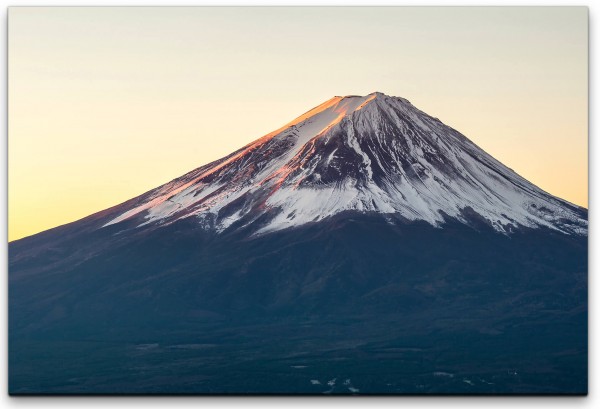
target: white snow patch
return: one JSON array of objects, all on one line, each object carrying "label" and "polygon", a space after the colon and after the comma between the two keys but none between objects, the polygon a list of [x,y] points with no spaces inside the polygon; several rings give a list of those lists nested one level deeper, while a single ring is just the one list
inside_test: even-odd
[{"label": "white snow patch", "polygon": [[[439,227],[444,221],[442,213],[461,221],[465,220],[464,211],[468,207],[488,221],[497,231],[508,234],[515,227],[545,227],[571,234],[587,234],[587,222],[565,202],[548,194],[515,173],[450,128],[432,120],[405,100],[376,93],[361,97],[334,97],[281,128],[248,145],[238,152],[211,165],[200,168],[147,194],[144,202],[130,208],[105,223],[103,227],[124,221],[138,215],[144,215],[144,222],[139,225],[166,224],[194,215],[209,228],[224,231],[243,218],[245,226],[267,212],[280,212],[256,234],[271,232],[325,219],[343,211],[374,212],[386,215],[399,215],[410,220],[422,220]],[[343,137],[343,143],[359,155],[364,176],[360,181],[346,174],[335,184],[324,184],[325,176],[314,171],[317,162],[329,167],[333,159],[342,159],[338,144],[326,157],[315,151],[321,137],[324,144]],[[243,203],[234,213],[223,216],[222,209],[236,201]],[[375,168],[389,170],[377,183],[373,180]],[[377,146],[389,156],[373,155]],[[300,184],[311,176],[316,185]],[[391,128],[395,133],[392,139],[385,137]],[[359,138],[371,137],[366,143],[359,144]],[[278,152],[277,146],[285,146],[285,150]],[[440,162],[452,171],[447,172]]]}]

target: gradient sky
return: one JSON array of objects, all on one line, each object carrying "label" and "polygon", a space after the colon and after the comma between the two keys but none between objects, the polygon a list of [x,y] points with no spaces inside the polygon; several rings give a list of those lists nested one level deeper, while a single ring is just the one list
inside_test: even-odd
[{"label": "gradient sky", "polygon": [[73,221],[138,195],[192,169],[216,159],[277,128],[335,95],[366,94],[376,91],[409,99],[415,106],[460,131],[506,165],[550,193],[587,208],[588,14],[586,7],[424,8],[21,8],[9,8],[8,86],[9,90],[9,241]]}]

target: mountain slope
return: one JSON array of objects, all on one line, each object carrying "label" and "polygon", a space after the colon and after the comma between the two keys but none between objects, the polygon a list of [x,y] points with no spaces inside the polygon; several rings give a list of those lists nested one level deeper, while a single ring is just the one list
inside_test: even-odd
[{"label": "mountain slope", "polygon": [[567,233],[585,234],[587,230],[585,212],[580,208],[546,193],[497,161],[456,131],[415,108],[405,99],[374,93],[363,97],[353,96],[332,98],[286,125],[222,159],[197,169],[140,197],[137,203],[106,222],[105,226],[136,218],[138,225],[170,223],[181,218],[194,217],[207,228],[222,231],[233,226],[255,225],[259,233],[278,230],[324,219],[347,210],[396,216],[412,220],[423,220],[435,226],[441,225],[448,217],[464,221],[475,214],[483,218],[498,231],[509,232],[520,227],[547,227]]},{"label": "mountain slope", "polygon": [[[52,236],[34,249],[10,247],[9,304],[9,360],[11,393],[354,393],[551,393],[587,393],[587,238],[542,228],[525,228],[506,236],[481,223],[477,229],[451,220],[441,230],[422,221],[389,223],[379,217],[352,212],[321,221],[248,239],[242,231],[213,232],[200,228],[194,220],[184,219],[155,230],[132,228],[132,235],[116,235],[108,228],[58,241]],[[350,378],[352,391],[343,384]],[[326,383],[338,378],[334,388]]]}]

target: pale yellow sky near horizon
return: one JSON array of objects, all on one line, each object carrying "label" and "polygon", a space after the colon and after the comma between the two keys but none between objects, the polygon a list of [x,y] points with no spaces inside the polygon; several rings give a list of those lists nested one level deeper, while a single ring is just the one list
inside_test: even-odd
[{"label": "pale yellow sky near horizon", "polygon": [[367,8],[363,7],[145,8],[32,8],[10,7],[8,25],[9,241],[81,218],[127,200],[224,155],[283,125],[334,95],[364,95],[376,91],[409,99],[416,107],[452,126],[506,165],[550,193],[587,208],[588,199],[588,10],[584,7],[425,7]]}]

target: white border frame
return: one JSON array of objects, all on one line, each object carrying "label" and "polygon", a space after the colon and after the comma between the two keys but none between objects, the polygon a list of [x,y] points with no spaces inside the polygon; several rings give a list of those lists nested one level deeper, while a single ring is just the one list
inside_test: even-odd
[{"label": "white border frame", "polygon": [[[428,408],[441,406],[452,408],[510,407],[515,409],[540,407],[551,408],[567,406],[600,407],[600,378],[598,378],[599,360],[595,347],[598,341],[598,304],[593,296],[599,294],[600,281],[595,276],[598,272],[598,255],[600,251],[600,242],[596,241],[597,222],[590,211],[589,260],[589,356],[589,397],[359,397],[158,397],[8,397],[7,341],[8,314],[7,305],[7,245],[0,246],[0,261],[3,273],[0,285],[0,327],[1,331],[0,348],[2,367],[0,371],[0,406],[7,408],[26,408],[40,406],[61,408],[100,407],[122,408],[175,406],[180,407],[208,408],[213,407],[226,408],[239,406],[259,408],[302,407],[321,408],[389,407]],[[595,124],[597,85],[594,76],[598,41],[595,20],[600,13],[600,2],[550,1],[463,1],[459,3],[441,0],[435,1],[409,2],[382,0],[372,2],[351,0],[323,1],[259,1],[245,0],[201,1],[179,0],[171,4],[154,0],[102,1],[70,0],[55,1],[41,0],[34,1],[0,0],[2,7],[3,39],[0,43],[3,49],[4,63],[1,67],[4,80],[0,82],[3,92],[1,121],[5,139],[0,143],[1,157],[4,162],[0,167],[0,179],[2,198],[0,202],[0,240],[7,244],[7,32],[7,7],[12,6],[192,6],[225,5],[231,6],[254,5],[285,5],[322,6],[328,5],[381,6],[553,6],[589,6],[589,133],[588,137],[589,175],[589,202],[591,207],[597,200],[598,169],[593,160],[599,157],[600,144],[595,142]]]}]

